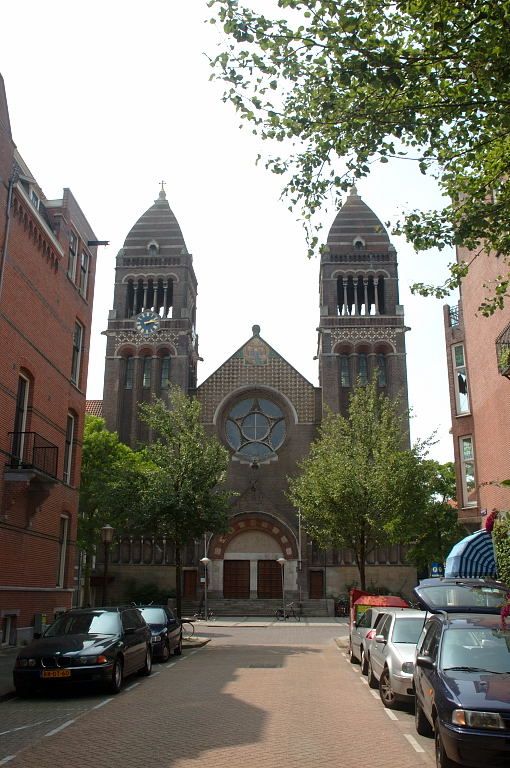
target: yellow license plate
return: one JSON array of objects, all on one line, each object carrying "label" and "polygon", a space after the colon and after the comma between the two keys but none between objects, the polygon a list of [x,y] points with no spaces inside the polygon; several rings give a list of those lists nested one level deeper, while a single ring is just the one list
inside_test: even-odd
[{"label": "yellow license plate", "polygon": [[42,671],[42,678],[66,678],[71,676],[71,671],[67,669],[59,669],[55,670],[46,670]]}]

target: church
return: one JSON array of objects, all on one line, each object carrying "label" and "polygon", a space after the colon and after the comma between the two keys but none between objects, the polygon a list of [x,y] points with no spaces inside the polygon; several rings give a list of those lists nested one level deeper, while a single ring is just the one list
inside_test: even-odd
[{"label": "church", "polygon": [[[404,309],[399,303],[397,254],[382,223],[353,188],[334,219],[320,259],[317,357],[320,386],[313,386],[264,336],[259,324],[247,330],[245,342],[213,373],[198,386],[197,281],[192,256],[162,188],[154,204],[135,222],[117,256],[113,304],[109,313],[103,402],[89,401],[89,411],[104,416],[108,430],[117,431],[121,440],[134,447],[150,439],[148,427],[138,420],[137,405],[156,397],[166,400],[171,384],[200,399],[204,427],[224,444],[231,456],[226,484],[237,493],[232,507],[229,532],[189,543],[183,563],[183,598],[189,603],[200,600],[205,579],[200,559],[208,556],[208,589],[210,598],[257,613],[267,608],[267,601],[281,599],[283,574],[285,596],[303,604],[309,612],[325,610],[327,600],[344,593],[357,582],[357,571],[350,550],[319,550],[302,529],[300,515],[286,497],[287,477],[296,474],[296,463],[307,455],[326,408],[345,414],[353,384],[376,378],[379,389],[391,397],[399,396],[402,408],[407,409],[407,388]],[[175,588],[174,554],[171,540],[120,536],[111,553],[111,598],[126,599],[130,584],[152,584],[162,591]],[[406,564],[403,546],[381,547],[367,559],[367,583],[408,594],[415,582],[416,570]]]}]

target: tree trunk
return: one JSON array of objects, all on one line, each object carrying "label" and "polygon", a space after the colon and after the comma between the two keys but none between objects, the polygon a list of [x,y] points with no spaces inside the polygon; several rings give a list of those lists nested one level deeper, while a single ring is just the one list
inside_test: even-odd
[{"label": "tree trunk", "polygon": [[366,564],[366,543],[364,537],[360,542],[359,548],[358,567],[359,574],[360,578],[360,586],[361,590],[366,590],[366,570],[365,572]]},{"label": "tree trunk", "polygon": [[180,543],[176,539],[175,544],[175,551],[176,573],[176,612],[179,619],[180,620],[182,616],[182,572],[181,551],[181,547]]}]

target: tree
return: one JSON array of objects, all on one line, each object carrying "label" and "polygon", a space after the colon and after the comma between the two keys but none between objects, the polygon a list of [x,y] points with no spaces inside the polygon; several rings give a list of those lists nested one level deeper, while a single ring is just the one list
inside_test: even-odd
[{"label": "tree", "polygon": [[413,529],[407,531],[407,536],[411,542],[407,554],[408,560],[414,564],[419,571],[427,571],[432,562],[444,563],[453,545],[465,536],[465,532],[459,524],[455,501],[456,490],[455,469],[454,464],[450,462],[443,464],[427,459],[423,464],[424,476],[424,483],[428,484],[428,498],[419,515],[413,516]]},{"label": "tree", "polygon": [[[356,178],[368,176],[372,163],[397,159],[417,162],[422,173],[434,174],[449,203],[439,210],[413,210],[397,226],[396,232],[405,234],[417,250],[455,245],[467,246],[476,259],[483,245],[508,259],[510,252],[510,186],[507,182],[510,174],[510,0],[491,3],[481,0],[274,0],[275,19],[258,13],[235,0],[208,0],[215,13],[212,23],[219,21],[229,39],[223,51],[212,60],[213,76],[227,84],[224,96],[262,139],[291,145],[287,155],[268,159],[265,165],[277,174],[291,174],[283,190],[293,208],[299,206],[312,254],[319,244],[311,219],[332,192],[339,205],[339,194]],[[445,297],[467,272],[468,264],[450,264],[450,274],[443,286],[414,285],[415,292]],[[501,274],[480,308],[487,315],[502,307],[509,288],[508,274]]]},{"label": "tree", "polygon": [[347,418],[330,412],[323,421],[317,440],[312,443],[309,456],[300,463],[301,474],[289,480],[289,497],[295,506],[300,509],[304,526],[310,536],[322,547],[348,547],[353,553],[363,590],[366,585],[365,565],[367,556],[378,546],[405,541],[411,522],[420,514],[427,500],[427,487],[423,480],[423,466],[424,444],[417,444],[412,449],[404,450],[405,419],[399,412],[398,403],[379,393],[374,380],[369,386],[356,386],[351,396]]},{"label": "tree", "polygon": [[142,455],[135,452],[119,441],[118,435],[107,430],[103,419],[87,415],[84,428],[79,505],[79,516],[77,545],[85,553],[83,582],[84,588],[83,603],[90,604],[90,580],[92,561],[103,525],[109,524],[118,529],[136,526],[141,513],[143,501],[142,493],[147,465]]},{"label": "tree", "polygon": [[154,468],[149,472],[146,490],[146,510],[145,525],[156,534],[171,538],[175,544],[177,611],[180,617],[182,601],[181,578],[181,551],[182,545],[202,536],[207,532],[220,532],[228,529],[228,510],[230,503],[231,493],[221,487],[227,470],[229,454],[215,437],[208,437],[200,420],[200,403],[194,398],[187,397],[177,386],[170,390],[169,408],[160,400],[139,406],[140,417],[153,431],[156,439],[144,449]]}]

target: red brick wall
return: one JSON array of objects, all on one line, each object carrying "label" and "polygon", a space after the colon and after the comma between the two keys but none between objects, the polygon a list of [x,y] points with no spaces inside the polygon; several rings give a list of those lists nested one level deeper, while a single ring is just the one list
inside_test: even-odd
[{"label": "red brick wall", "polygon": [[494,507],[509,509],[510,503],[510,489],[502,489],[488,483],[510,477],[510,381],[499,374],[495,342],[497,337],[510,324],[510,305],[507,301],[504,309],[496,312],[492,317],[484,318],[477,310],[488,291],[482,286],[508,270],[508,266],[494,255],[482,253],[474,259],[471,252],[459,251],[459,260],[471,261],[468,277],[463,281],[461,293],[466,343],[466,351],[471,398],[471,405],[475,434],[475,457],[480,507],[490,510]]}]

